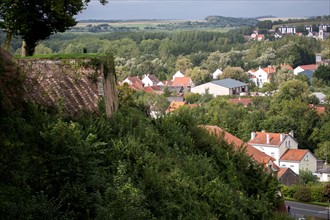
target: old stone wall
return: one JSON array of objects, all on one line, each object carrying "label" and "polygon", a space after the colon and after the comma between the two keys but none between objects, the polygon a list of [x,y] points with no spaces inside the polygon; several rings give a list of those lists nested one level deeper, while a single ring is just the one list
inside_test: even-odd
[{"label": "old stone wall", "polygon": [[[98,105],[102,97],[105,96],[106,101],[115,106],[117,105],[116,96],[115,85],[106,85],[106,83],[111,83],[115,84],[115,80],[105,80],[103,68],[90,65],[90,60],[86,59],[63,59],[59,60],[37,59],[18,59],[16,62],[24,79],[23,84],[23,99],[27,101],[31,101],[48,106],[54,106],[64,113],[73,116],[79,115],[82,111],[93,112],[98,112]],[[103,89],[108,87],[112,89],[110,91]],[[109,117],[113,112],[106,112]]]}]

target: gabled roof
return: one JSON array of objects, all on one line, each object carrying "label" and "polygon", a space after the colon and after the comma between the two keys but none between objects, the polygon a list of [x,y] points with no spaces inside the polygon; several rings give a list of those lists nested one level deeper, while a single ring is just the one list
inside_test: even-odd
[{"label": "gabled roof", "polygon": [[276,71],[276,69],[271,67],[266,67],[261,69],[267,73],[275,73]]},{"label": "gabled roof", "polygon": [[309,151],[304,149],[288,149],[282,156],[280,159],[281,161],[285,161],[300,162]]},{"label": "gabled roof", "polygon": [[302,65],[297,67],[299,67],[305,70],[316,70],[317,67],[316,64],[311,64],[307,65]]},{"label": "gabled roof", "polygon": [[172,112],[183,106],[196,107],[199,105],[195,104],[189,104],[184,101],[172,101],[169,106],[166,110],[165,112],[167,113]]},{"label": "gabled roof", "polygon": [[159,82],[158,78],[154,75],[153,74],[151,75],[144,76],[147,77],[153,82],[153,85],[156,85],[158,82],[159,84]]},{"label": "gabled roof", "polygon": [[278,178],[279,178],[286,172],[287,172],[288,169],[291,169],[289,168],[284,168],[282,166],[277,174]]},{"label": "gabled roof", "polygon": [[247,86],[247,84],[230,78],[227,78],[227,79],[211,81],[210,83],[211,83],[227,88],[234,88],[243,86]]},{"label": "gabled roof", "polygon": [[130,88],[136,90],[140,91],[144,89],[143,88],[142,84],[141,84],[138,82],[134,82],[130,85],[129,86]]},{"label": "gabled roof", "polygon": [[133,84],[136,83],[140,84],[141,86],[143,83],[139,78],[138,76],[128,76],[124,81],[128,80],[129,81]]},{"label": "gabled roof", "polygon": [[[244,147],[246,149],[246,153],[247,155],[252,157],[254,160],[260,164],[263,164],[268,170],[268,163],[271,161],[275,161],[275,159],[262,152],[245,142],[233,135],[228,132],[224,131],[224,130],[217,126],[212,126],[206,125],[208,126],[201,126],[204,128],[212,134],[216,136],[216,137],[220,137],[224,134],[224,139],[229,143],[233,144],[234,147],[237,151],[240,147]],[[280,169],[273,163],[272,167],[276,170]]]},{"label": "gabled roof", "polygon": [[191,78],[189,77],[175,77],[173,81],[172,86],[181,86],[185,87],[190,86],[190,85],[192,82]]},{"label": "gabled roof", "polygon": [[282,69],[286,69],[293,70],[293,68],[288,64],[281,64],[280,67]]},{"label": "gabled roof", "polygon": [[[255,137],[247,142],[250,144],[255,144],[266,145],[270,145],[279,146],[288,135],[289,137],[289,134],[272,133],[264,132],[255,132]],[[269,143],[267,143],[267,133],[269,136]],[[281,135],[283,135],[282,142],[281,139]]]},{"label": "gabled roof", "polygon": [[144,91],[150,93],[162,93],[162,90],[160,86],[147,86],[149,87],[144,87]]},{"label": "gabled roof", "polygon": [[178,71],[174,74],[172,78],[173,80],[177,77],[184,77],[184,74],[179,71],[181,70]]},{"label": "gabled roof", "polygon": [[243,106],[248,106],[249,103],[252,103],[252,98],[242,98],[238,97],[240,98],[230,99],[229,98],[229,102],[233,104],[243,104]]}]

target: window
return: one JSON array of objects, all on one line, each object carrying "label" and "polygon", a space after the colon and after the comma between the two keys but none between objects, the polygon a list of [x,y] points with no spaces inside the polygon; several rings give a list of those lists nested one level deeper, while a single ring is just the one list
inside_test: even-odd
[{"label": "window", "polygon": [[282,164],[283,167],[286,167],[286,164]]},{"label": "window", "polygon": [[271,156],[274,157],[275,157],[275,153],[273,152],[271,152]]},{"label": "window", "polygon": [[290,165],[290,167],[294,167],[294,165]]},{"label": "window", "polygon": [[291,144],[290,146],[290,141],[288,141],[288,145],[290,148]]}]

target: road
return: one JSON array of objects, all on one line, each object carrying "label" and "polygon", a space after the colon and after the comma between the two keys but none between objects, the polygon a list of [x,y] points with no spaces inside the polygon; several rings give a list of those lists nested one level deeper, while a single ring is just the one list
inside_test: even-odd
[{"label": "road", "polygon": [[291,215],[292,215],[298,218],[301,217],[306,217],[311,216],[316,217],[319,219],[329,219],[328,216],[328,211],[330,211],[327,207],[314,205],[296,202],[289,201],[285,201],[286,206],[288,206],[288,204],[291,208]]}]

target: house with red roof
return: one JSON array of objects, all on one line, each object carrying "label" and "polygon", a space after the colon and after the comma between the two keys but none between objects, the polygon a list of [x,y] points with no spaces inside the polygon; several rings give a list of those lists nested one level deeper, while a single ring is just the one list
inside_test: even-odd
[{"label": "house with red roof", "polygon": [[310,71],[314,72],[317,68],[317,65],[315,64],[310,64],[308,65],[303,65],[299,66],[294,69],[294,74],[297,75],[302,72],[306,71]]},{"label": "house with red roof", "polygon": [[285,152],[286,150],[291,149],[298,149],[298,144],[296,140],[295,140],[293,136],[293,132],[288,133],[290,134],[280,133],[271,133],[263,131],[261,132],[251,132],[251,139],[247,143],[251,145],[262,152],[263,152],[268,155],[273,157],[276,161],[275,163],[279,166],[279,162],[281,157]]},{"label": "house with red roof", "polygon": [[263,68],[259,67],[259,69],[255,71],[253,70],[248,71],[248,74],[250,78],[250,80],[254,82],[258,87],[262,88],[264,83],[270,83],[270,80],[273,74],[276,73],[276,67],[274,66],[270,66]]},{"label": "house with red roof", "polygon": [[191,78],[189,77],[175,77],[173,81],[172,86],[181,86],[185,88],[189,88],[188,87],[190,88],[194,86],[194,84]]},{"label": "house with red roof", "polygon": [[217,126],[211,126],[207,125],[209,126],[201,126],[204,128],[208,131],[213,135],[219,138],[224,138],[228,143],[232,144],[235,149],[237,150],[241,148],[241,147],[245,148],[246,152],[246,154],[252,158],[253,158],[253,160],[259,164],[263,165],[265,169],[269,172],[270,171],[276,173],[279,171],[279,167],[276,165],[275,160],[274,158],[255,148],[249,144],[243,141],[230,133],[225,131],[221,128]]},{"label": "house with red roof", "polygon": [[315,157],[309,150],[305,149],[289,149],[281,156],[280,161],[280,167],[287,167],[291,169],[296,173],[299,174],[300,169],[301,170],[308,170],[314,173],[316,172],[317,168],[316,163],[317,165],[317,160]]},{"label": "house with red roof", "polygon": [[299,175],[295,173],[292,169],[285,167],[281,167],[277,174],[277,176],[279,180],[283,185],[287,185],[287,186],[291,185],[298,184],[299,180]]},{"label": "house with red roof", "polygon": [[280,167],[289,168],[298,175],[300,170],[308,170],[314,173],[317,168],[317,160],[313,154],[308,150],[302,149],[298,149],[298,142],[294,139],[293,132],[288,133],[290,134],[280,133],[271,133],[263,131],[264,132],[251,132],[251,139],[247,142],[252,146],[268,155],[273,157],[277,160],[274,162]]},{"label": "house with red roof", "polygon": [[165,112],[168,113],[172,112],[182,107],[183,106],[196,107],[199,105],[197,104],[188,104],[187,102],[183,101],[177,101],[175,100],[171,102],[169,106],[166,110]]},{"label": "house with red roof", "polygon": [[122,84],[127,83],[129,85],[134,85],[132,84],[143,86],[143,83],[138,76],[128,76],[122,83]]},{"label": "house with red roof", "polygon": [[236,104],[241,104],[245,107],[246,107],[250,104],[252,103],[252,98],[242,98],[241,97],[237,98],[229,99],[229,103]]}]

